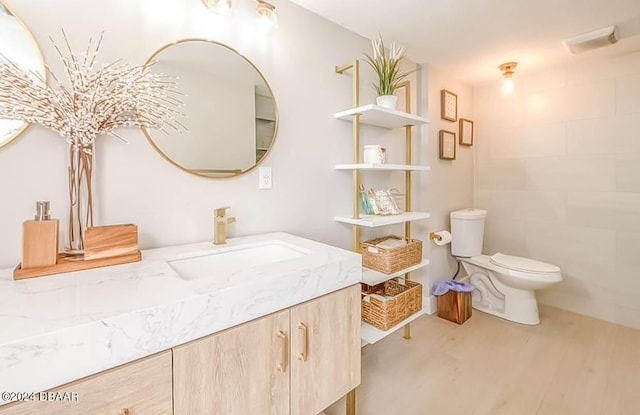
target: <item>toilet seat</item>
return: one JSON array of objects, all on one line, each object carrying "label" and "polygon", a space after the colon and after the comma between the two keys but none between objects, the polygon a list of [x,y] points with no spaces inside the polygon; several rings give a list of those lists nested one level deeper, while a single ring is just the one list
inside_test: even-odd
[{"label": "toilet seat", "polygon": [[512,270],[530,273],[541,274],[554,274],[560,272],[560,268],[554,265],[531,259],[503,254],[501,253],[496,253],[489,258],[489,262],[497,266]]}]

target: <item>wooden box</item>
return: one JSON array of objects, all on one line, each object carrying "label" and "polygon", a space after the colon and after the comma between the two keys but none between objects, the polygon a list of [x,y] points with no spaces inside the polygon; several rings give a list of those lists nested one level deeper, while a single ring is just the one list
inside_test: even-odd
[{"label": "wooden box", "polygon": [[115,225],[88,227],[85,232],[84,260],[93,260],[97,259],[119,257],[138,253],[138,232],[137,225],[133,224],[120,224]]},{"label": "wooden box", "polygon": [[456,323],[461,324],[471,317],[472,313],[472,302],[471,293],[467,292],[456,292],[451,290],[446,293],[437,297],[437,316]]}]

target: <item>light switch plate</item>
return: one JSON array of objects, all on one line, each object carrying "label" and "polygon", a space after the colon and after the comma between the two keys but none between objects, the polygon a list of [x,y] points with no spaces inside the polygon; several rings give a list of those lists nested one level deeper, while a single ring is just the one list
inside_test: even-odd
[{"label": "light switch plate", "polygon": [[272,169],[271,167],[261,166],[263,167],[259,167],[259,189],[272,189]]}]

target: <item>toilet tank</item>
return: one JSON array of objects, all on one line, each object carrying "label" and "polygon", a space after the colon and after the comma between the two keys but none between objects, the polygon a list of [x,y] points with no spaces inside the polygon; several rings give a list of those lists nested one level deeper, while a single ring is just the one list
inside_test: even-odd
[{"label": "toilet tank", "polygon": [[482,253],[484,231],[485,219],[487,214],[486,210],[471,208],[450,212],[450,222],[452,238],[451,247],[451,252],[453,256],[462,257],[471,257],[479,255]]}]

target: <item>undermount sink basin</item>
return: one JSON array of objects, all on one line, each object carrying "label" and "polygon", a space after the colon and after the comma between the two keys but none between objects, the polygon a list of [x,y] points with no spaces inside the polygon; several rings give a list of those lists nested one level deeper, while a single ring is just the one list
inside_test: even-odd
[{"label": "undermount sink basin", "polygon": [[234,246],[218,251],[196,255],[185,258],[170,260],[166,261],[178,274],[182,279],[191,280],[222,275],[229,275],[258,266],[284,261],[301,257],[309,253],[308,250],[280,241],[272,240],[257,244]]}]

